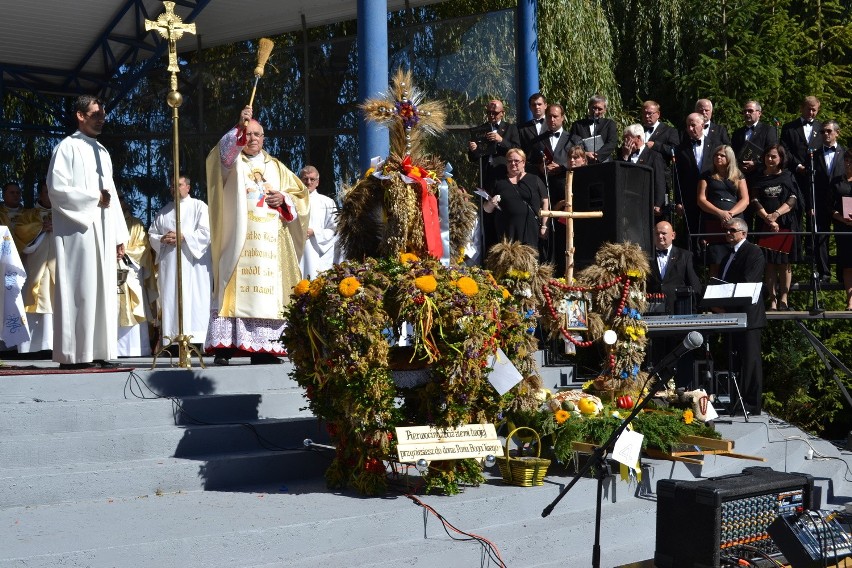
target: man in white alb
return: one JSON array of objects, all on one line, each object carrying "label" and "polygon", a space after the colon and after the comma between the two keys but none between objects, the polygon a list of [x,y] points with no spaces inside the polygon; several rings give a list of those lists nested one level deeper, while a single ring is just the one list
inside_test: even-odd
[{"label": "man in white alb", "polygon": [[319,183],[319,171],[313,166],[307,165],[300,172],[300,178],[310,192],[310,217],[306,235],[307,239],[301,261],[302,274],[304,278],[314,279],[318,273],[331,268],[335,261],[337,236],[336,231],[336,224],[337,206],[333,199],[324,195],[317,191]]},{"label": "man in white alb", "polygon": [[52,218],[53,238],[56,251],[56,285],[54,301],[54,328],[53,359],[64,369],[113,368],[119,365],[108,361],[117,357],[117,259],[124,255],[128,232],[119,203],[113,178],[112,162],[108,152],[95,138],[102,132],[105,121],[105,110],[100,100],[85,94],[76,100],[74,108],[78,131],[61,141],[53,151],[48,173],[48,189],[53,212]]},{"label": "man in white alb", "polygon": [[[210,316],[212,274],[210,248],[211,236],[207,204],[190,196],[191,183],[188,177],[180,175],[178,189],[180,197],[181,229],[181,272],[183,319],[183,334],[191,337],[191,343],[202,344],[206,338]],[[159,267],[158,286],[163,344],[168,344],[166,337],[174,339],[178,334],[177,287],[177,249],[175,205],[173,201],[163,207],[154,219],[149,230],[149,239]]]}]

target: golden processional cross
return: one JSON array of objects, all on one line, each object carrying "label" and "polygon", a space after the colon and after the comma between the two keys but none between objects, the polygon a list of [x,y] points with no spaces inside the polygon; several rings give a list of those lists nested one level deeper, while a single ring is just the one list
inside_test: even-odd
[{"label": "golden processional cross", "polygon": [[573,284],[574,259],[575,248],[574,245],[574,219],[599,218],[603,217],[603,211],[573,212],[573,170],[568,170],[566,177],[565,194],[566,198],[566,202],[564,211],[558,211],[552,210],[539,212],[542,217],[567,218],[565,257],[566,255],[566,266],[565,279],[567,284]]},{"label": "golden processional cross", "polygon": [[178,90],[177,74],[180,70],[176,50],[176,42],[186,33],[196,34],[196,24],[184,24],[179,16],[174,13],[175,1],[164,1],[165,11],[154,21],[145,19],[145,30],[158,32],[168,43],[169,49],[168,53],[169,63],[167,70],[170,74],[170,91],[167,95],[166,102],[172,108],[173,130],[173,167],[172,186],[174,193],[174,210],[176,226],[177,294],[178,335],[174,337],[163,337],[170,342],[158,350],[154,357],[152,368],[156,366],[157,357],[168,350],[171,345],[177,344],[179,349],[179,367],[191,368],[190,353],[193,352],[198,356],[201,367],[205,367],[201,354],[190,342],[191,336],[184,335],[183,330],[182,265],[182,247],[183,241],[180,222],[181,216],[180,212],[179,173],[179,116],[178,109],[182,103],[182,96]]}]

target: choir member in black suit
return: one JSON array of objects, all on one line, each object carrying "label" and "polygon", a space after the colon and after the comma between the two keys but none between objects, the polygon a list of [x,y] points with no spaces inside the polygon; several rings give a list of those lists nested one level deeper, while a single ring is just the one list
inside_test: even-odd
[{"label": "choir member in black suit", "polygon": [[[612,161],[612,155],[618,144],[618,134],[616,125],[612,120],[605,118],[607,107],[607,98],[601,95],[595,95],[588,100],[588,116],[573,123],[569,132],[575,145],[583,145],[585,140],[591,138],[590,145],[584,145],[588,163],[592,164]],[[596,136],[600,136],[600,142],[596,141]]]},{"label": "choir member in black suit", "polygon": [[644,138],[646,145],[650,148],[664,156],[667,161],[671,160],[672,152],[680,143],[680,136],[677,129],[665,123],[660,121],[660,105],[651,99],[643,103],[643,108],[641,116],[641,121],[645,131]]},{"label": "choir member in black suit", "polygon": [[[537,92],[530,96],[528,101],[530,110],[532,115],[532,119],[522,124],[518,128],[519,132],[520,146],[528,157],[533,143],[543,131],[547,130],[547,126],[545,116],[547,105],[547,101],[543,94]],[[536,172],[528,170],[531,174]],[[526,166],[531,167],[529,163]]]},{"label": "choir member in black suit", "polygon": [[[533,141],[526,163],[534,165],[534,170],[544,181],[550,203],[557,203],[565,199],[565,174],[571,167],[569,156],[572,149],[569,133],[564,130],[564,108],[558,104],[549,104],[545,114],[547,129]],[[565,225],[552,222],[548,225],[554,228],[546,233],[546,240],[542,241],[541,258],[543,262],[552,262],[556,267],[556,274],[561,275],[565,273]]]},{"label": "choir member in black suit", "polygon": [[652,194],[654,215],[658,218],[661,214],[666,198],[666,184],[665,163],[662,155],[649,149],[643,139],[644,130],[641,124],[631,124],[623,130],[621,147],[616,157],[618,161],[630,162],[650,166],[653,170],[653,185]]},{"label": "choir member in black suit", "polygon": [[742,111],[744,122],[744,126],[734,131],[732,138],[731,145],[737,157],[739,167],[747,178],[762,171],[762,160],[763,150],[772,145],[777,144],[778,136],[775,126],[760,121],[762,113],[762,106],[756,101],[751,100],[744,103]]},{"label": "choir member in black suit", "polygon": [[[677,288],[692,287],[693,306],[701,298],[702,286],[693,266],[693,255],[688,251],[673,245],[676,234],[670,223],[666,221],[661,221],[656,224],[654,234],[655,254],[650,260],[651,270],[647,283],[646,292],[651,293],[662,293],[664,297],[665,313],[674,315],[677,298]],[[652,339],[649,355],[651,363],[657,363],[680,342],[680,338],[668,337]],[[688,387],[693,379],[693,369],[694,353],[688,353],[678,363],[675,379],[677,386]]]},{"label": "choir member in black suit", "polygon": [[835,178],[835,182],[832,188],[832,205],[830,211],[834,224],[834,231],[837,248],[837,260],[838,280],[841,280],[846,291],[847,299],[847,305],[846,310],[852,311],[852,212],[847,204],[847,212],[844,217],[844,200],[852,201],[852,153],[845,151],[843,158],[845,174],[842,178]]},{"label": "choir member in black suit", "polygon": [[712,122],[713,104],[711,100],[707,99],[700,99],[696,101],[694,112],[701,114],[704,118],[704,127],[705,137],[715,137],[719,140],[721,144],[728,145],[732,145],[726,128],[720,124]]},{"label": "choir member in black suit", "polygon": [[[822,123],[816,117],[820,109],[820,102],[815,96],[808,96],[803,99],[800,109],[800,117],[782,126],[781,141],[787,151],[789,158],[788,166],[793,173],[804,200],[805,217],[807,230],[812,230],[813,222],[812,214],[813,208],[811,176],[811,164],[812,152],[823,145],[820,133]],[[808,252],[813,254],[811,239],[806,239],[807,248]]]},{"label": "choir member in black suit", "polygon": [[[837,143],[839,128],[837,121],[833,120],[827,120],[820,130],[824,144],[814,154],[814,195],[815,199],[814,208],[817,230],[821,232],[827,232],[831,230],[831,209],[833,201],[832,192],[832,187],[845,177],[844,157],[847,150]],[[817,235],[816,242],[816,264],[820,279],[825,282],[829,282],[831,272],[828,257],[828,243],[829,235]]]},{"label": "choir member in black suit", "polygon": [[[469,151],[468,156],[470,161],[482,161],[483,175],[483,188],[490,193],[496,181],[505,178],[507,170],[505,156],[508,149],[520,147],[519,135],[516,126],[505,121],[503,103],[498,100],[491,100],[487,106],[487,113],[488,121],[479,127],[487,130],[483,140],[479,141],[473,140],[469,141]],[[480,143],[494,144],[494,151],[490,154],[481,154]]]},{"label": "choir member in black suit", "polygon": [[[758,302],[748,306],[745,310],[747,318],[747,328],[741,332],[734,332],[733,345],[738,354],[740,373],[738,382],[746,411],[759,416],[762,406],[762,379],[761,338],[762,330],[767,324],[762,287]],[[732,248],[730,253],[723,263],[721,279],[730,283],[762,283],[764,279],[765,256],[761,248],[747,240],[748,227],[744,219],[734,218],[728,224],[726,239]],[[743,308],[732,308],[728,312],[742,312]]]},{"label": "choir member in black suit", "polygon": [[679,206],[678,210],[683,213],[689,235],[699,232],[699,211],[697,203],[697,192],[699,181],[713,172],[713,150],[721,144],[716,137],[705,136],[703,128],[704,122],[703,115],[696,113],[691,113],[686,120],[686,129],[684,137],[676,152],[676,164],[679,184],[679,188],[675,188],[675,203]]}]

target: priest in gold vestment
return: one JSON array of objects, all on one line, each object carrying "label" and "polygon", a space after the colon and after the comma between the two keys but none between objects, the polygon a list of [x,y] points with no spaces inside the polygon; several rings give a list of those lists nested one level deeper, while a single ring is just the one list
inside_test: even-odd
[{"label": "priest in gold vestment", "polygon": [[207,158],[207,172],[214,288],[211,309],[211,318],[205,349],[215,354],[214,363],[226,366],[233,355],[249,355],[253,364],[279,363],[285,352],[279,340],[284,327],[283,311],[294,286],[301,279],[299,261],[303,250],[309,217],[309,193],[299,178],[279,161],[263,150],[264,128],[252,118],[252,107],[245,107],[236,126],[226,133]]}]

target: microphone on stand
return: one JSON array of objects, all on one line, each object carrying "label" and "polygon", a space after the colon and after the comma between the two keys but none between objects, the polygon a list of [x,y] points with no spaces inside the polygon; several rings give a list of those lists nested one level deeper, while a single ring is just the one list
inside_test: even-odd
[{"label": "microphone on stand", "polygon": [[684,338],[683,342],[667,355],[649,372],[649,376],[653,377],[663,371],[669,370],[674,367],[680,358],[685,354],[701,346],[704,342],[703,337],[698,331],[692,331]]}]

